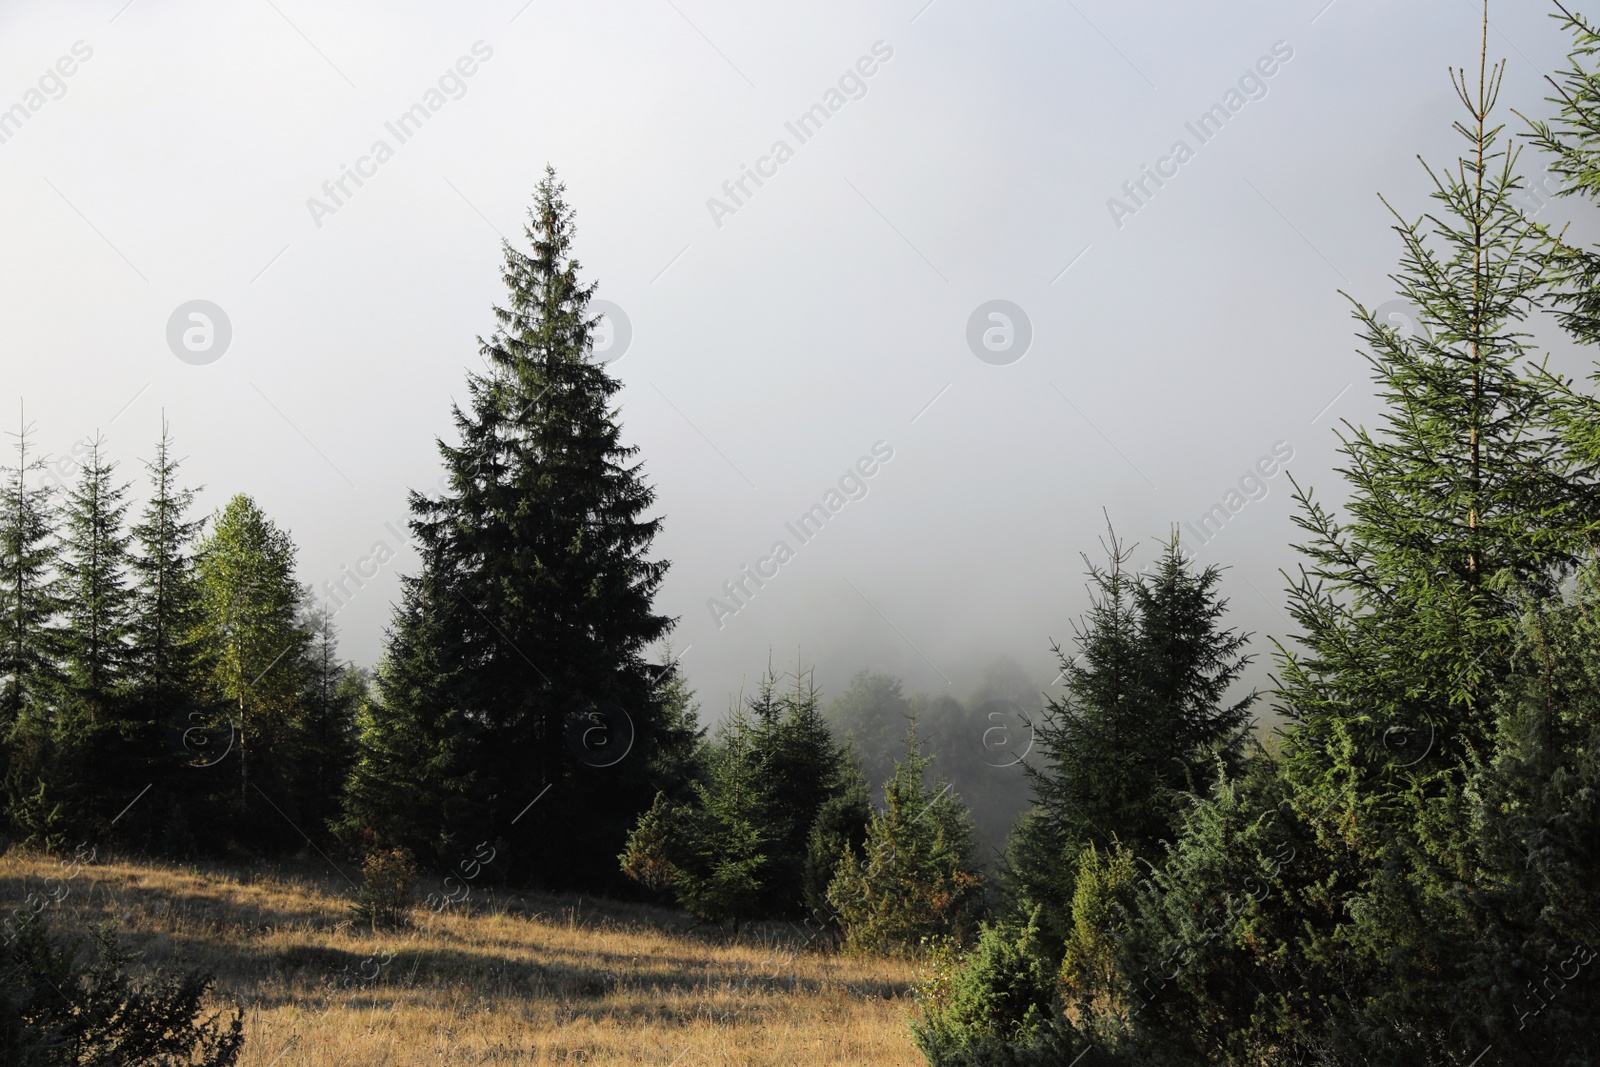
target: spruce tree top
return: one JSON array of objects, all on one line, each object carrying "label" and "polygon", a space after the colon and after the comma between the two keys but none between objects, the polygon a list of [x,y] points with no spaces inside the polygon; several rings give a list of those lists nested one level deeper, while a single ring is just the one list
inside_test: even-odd
[{"label": "spruce tree top", "polygon": [[1289,592],[1304,652],[1282,652],[1284,710],[1310,729],[1298,734],[1315,765],[1329,752],[1336,764],[1414,773],[1449,764],[1482,743],[1488,694],[1505,665],[1516,617],[1527,604],[1551,596],[1587,552],[1600,508],[1594,461],[1574,445],[1574,402],[1595,410],[1546,370],[1523,323],[1557,282],[1548,235],[1524,217],[1513,199],[1520,187],[1516,154],[1492,119],[1504,67],[1481,62],[1475,85],[1464,71],[1452,71],[1452,81],[1467,117],[1454,125],[1466,148],[1452,167],[1427,171],[1436,208],[1412,221],[1395,214],[1403,251],[1396,290],[1419,311],[1422,329],[1408,337],[1356,304],[1372,378],[1385,405],[1376,430],[1346,424],[1340,436],[1349,499],[1337,515],[1296,486],[1305,561]]},{"label": "spruce tree top", "polygon": [[[527,251],[503,244],[506,300],[495,308],[496,330],[478,343],[487,371],[468,375],[468,401],[451,409],[458,443],[438,442],[447,480],[441,494],[409,497],[423,570],[406,578],[379,681],[382,700],[362,745],[371,753],[411,753],[404,768],[364,761],[356,777],[375,783],[392,775],[424,786],[437,798],[402,831],[409,844],[431,836],[433,843],[505,838],[508,875],[591,887],[618,878],[615,858],[634,822],[664,783],[655,780],[664,756],[692,745],[692,726],[663,702],[670,674],[646,662],[646,648],[668,634],[673,620],[654,611],[653,599],[669,565],[647,555],[661,521],[647,514],[655,501],[633,447],[624,445],[613,399],[621,387],[593,354],[592,285],[579,281],[580,265],[573,256],[573,214],[549,169],[536,191],[525,232]],[[371,826],[392,821],[376,791],[355,806]]]},{"label": "spruce tree top", "polygon": [[[499,326],[491,338],[478,340],[489,370],[468,375],[469,409],[452,408],[461,445],[438,444],[449,474],[449,489],[437,500],[413,492],[414,527],[434,559],[469,573],[486,602],[472,604],[492,620],[537,626],[543,633],[585,634],[630,662],[669,631],[672,619],[652,613],[652,600],[668,565],[644,558],[661,520],[639,517],[655,500],[633,459],[638,448],[624,445],[611,397],[622,387],[592,355],[592,332],[600,318],[587,312],[595,285],[579,283],[580,264],[572,257],[573,215],[552,170],[546,168],[525,228],[530,254],[503,243],[507,303],[493,309]],[[523,652],[533,685],[549,686],[556,659],[549,641],[526,643],[509,631],[504,635]]]}]

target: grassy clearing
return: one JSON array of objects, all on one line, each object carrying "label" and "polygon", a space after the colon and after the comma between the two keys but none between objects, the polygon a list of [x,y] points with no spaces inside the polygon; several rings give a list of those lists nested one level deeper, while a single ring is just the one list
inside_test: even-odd
[{"label": "grassy clearing", "polygon": [[682,932],[689,920],[668,910],[572,897],[478,893],[466,904],[439,914],[419,905],[407,930],[375,933],[356,928],[347,917],[353,886],[327,867],[291,866],[249,870],[206,865],[191,867],[110,859],[68,873],[52,858],[12,853],[0,858],[0,904],[8,915],[31,891],[63,898],[44,910],[53,925],[116,921],[128,946],[144,953],[146,964],[201,967],[217,974],[219,994],[243,1004],[248,1041],[243,1067],[378,1067],[382,1065],[623,1063],[693,1065],[921,1064],[907,1032],[915,964],[796,950],[797,940],[767,929],[734,937],[710,929]]}]

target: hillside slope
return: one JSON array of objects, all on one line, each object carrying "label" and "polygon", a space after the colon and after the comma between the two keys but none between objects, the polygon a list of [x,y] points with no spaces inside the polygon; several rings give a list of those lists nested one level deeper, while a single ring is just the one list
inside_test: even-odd
[{"label": "hillside slope", "polygon": [[848,958],[801,950],[779,935],[755,933],[735,940],[718,931],[680,932],[689,922],[673,911],[575,898],[476,893],[464,904],[441,913],[419,904],[410,929],[374,935],[354,928],[347,918],[354,887],[328,865],[246,870],[212,866],[189,867],[114,859],[75,867],[51,858],[13,853],[0,858],[0,914],[9,915],[32,894],[54,928],[112,921],[147,964],[200,967],[217,973],[219,993],[244,1005],[248,1045],[240,1067],[368,1067],[434,1064],[764,1064],[804,1067],[826,1064],[919,1065],[906,1025],[916,968],[902,961]]}]

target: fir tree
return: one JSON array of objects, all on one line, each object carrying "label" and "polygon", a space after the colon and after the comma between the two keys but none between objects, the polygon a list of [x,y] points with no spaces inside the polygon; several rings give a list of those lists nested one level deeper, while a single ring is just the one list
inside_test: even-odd
[{"label": "fir tree", "polygon": [[1154,857],[1161,839],[1172,837],[1187,797],[1207,792],[1218,775],[1239,772],[1252,693],[1230,703],[1226,695],[1250,660],[1242,652],[1248,638],[1220,625],[1227,604],[1216,591],[1221,573],[1213,566],[1195,574],[1185,560],[1175,533],[1150,574],[1131,575],[1126,566],[1132,551],[1110,534],[1107,567],[1089,565],[1091,604],[1076,632],[1076,657],[1069,657],[1056,645],[1067,696],[1051,700],[1034,733],[1037,759],[1027,767],[1038,811],[1019,823],[1011,844],[1007,877],[1019,917],[1037,908],[1046,942],[1063,942],[1072,932],[1071,908],[1079,852],[1089,845],[1108,852],[1121,845],[1137,856]]},{"label": "fir tree", "polygon": [[[1527,890],[1528,858],[1496,867],[1474,824],[1483,817],[1476,800],[1498,788],[1474,768],[1501,763],[1496,693],[1513,673],[1521,615],[1544,610],[1588,553],[1600,498],[1584,425],[1596,425],[1594,404],[1540,364],[1522,322],[1571,283],[1547,234],[1518,213],[1516,159],[1491,120],[1503,68],[1486,64],[1487,20],[1476,83],[1451,72],[1467,120],[1456,125],[1467,151],[1454,168],[1430,173],[1437,211],[1395,227],[1404,248],[1398,290],[1420,310],[1425,332],[1406,338],[1357,308],[1384,413],[1376,431],[1347,425],[1341,437],[1349,499],[1338,514],[1299,492],[1306,562],[1290,591],[1301,651],[1280,651],[1283,708],[1292,720],[1281,765],[1266,760],[1246,788],[1197,806],[1174,851],[1140,899],[1127,942],[1126,973],[1170,975],[1131,1031],[1131,1047],[1148,1063],[1243,1062],[1269,1057],[1339,1064],[1455,1063],[1524,1041],[1512,1033],[1510,994],[1539,941],[1515,925],[1515,895]],[[1593,1052],[1575,1044],[1546,1062],[1590,1063]]]},{"label": "fir tree", "polygon": [[174,701],[194,682],[197,663],[198,602],[192,549],[205,521],[187,518],[196,492],[178,484],[179,461],[173,456],[170,432],[164,417],[154,458],[146,464],[151,489],[139,522],[131,530],[138,548],[131,565],[136,576],[134,614],[131,628],[132,652],[136,683],[142,695],[156,703]]},{"label": "fir tree", "polygon": [[[456,823],[443,828],[430,818],[403,829],[407,844],[429,851],[445,836],[506,839],[508,869],[554,882],[599,886],[615,878],[615,857],[629,828],[662,783],[652,780],[659,749],[681,747],[680,728],[664,715],[658,674],[642,657],[646,648],[667,634],[672,621],[654,612],[651,602],[668,566],[647,556],[661,520],[644,517],[654,498],[610,405],[620,385],[593,356],[592,284],[582,284],[572,252],[573,216],[551,171],[538,186],[526,233],[531,252],[504,246],[507,304],[494,310],[499,328],[479,346],[490,370],[468,377],[468,407],[453,412],[460,444],[439,443],[449,486],[439,497],[411,496],[423,572],[406,580],[391,643],[405,654],[388,656],[363,748],[401,753],[412,748],[419,763],[397,772],[414,779],[429,775],[443,749],[471,772],[434,774],[432,788],[457,793],[443,808]],[[585,750],[579,743],[596,717],[608,724],[625,758]],[[357,821],[394,823],[382,798],[360,794],[351,815]]]},{"label": "fir tree", "polygon": [[125,529],[127,485],[115,481],[115,465],[103,456],[103,438],[92,439],[77,485],[68,496],[62,550],[62,590],[68,624],[62,636],[68,691],[93,719],[105,718],[107,704],[123,681],[129,657],[128,635],[134,598],[127,584],[130,536]]},{"label": "fir tree", "polygon": [[29,452],[31,428],[24,420],[15,437],[16,465],[0,468],[4,484],[0,502],[0,650],[0,734],[4,741],[3,751],[8,822],[26,841],[37,846],[58,844],[63,822],[57,768],[55,707],[63,678],[58,665],[60,635],[54,621],[62,608],[55,566],[58,556],[56,514],[48,485],[32,486],[28,481],[44,470],[44,462]]},{"label": "fir tree", "polygon": [[59,635],[53,624],[61,609],[59,583],[55,575],[57,521],[49,486],[31,486],[28,481],[46,468],[42,459],[33,457],[29,450],[31,427],[24,422],[15,437],[16,465],[0,468],[5,490],[0,499],[0,607],[0,711],[6,729],[12,729],[29,714],[42,715],[61,678],[57,663]]},{"label": "fir tree", "polygon": [[811,670],[798,666],[789,689],[773,700],[774,678],[768,672],[764,702],[772,708],[771,717],[762,719],[760,744],[765,754],[765,769],[770,791],[770,813],[766,823],[771,833],[768,914],[799,914],[806,904],[805,890],[808,866],[815,863],[809,852],[813,827],[826,808],[836,823],[839,814],[828,806],[851,788],[853,770],[847,752],[835,740],[823,717]]},{"label": "fir tree", "polygon": [[[1340,516],[1319,504],[1309,491],[1297,492],[1305,562],[1291,590],[1291,608],[1305,652],[1283,652],[1284,711],[1303,726],[1294,769],[1343,785],[1320,752],[1347,748],[1358,787],[1390,785],[1433,768],[1448,768],[1485,740],[1487,699],[1508,658],[1516,618],[1526,603],[1551,596],[1587,554],[1600,506],[1595,489],[1596,461],[1572,446],[1569,411],[1538,358],[1523,322],[1558,279],[1544,235],[1523,218],[1512,197],[1520,188],[1516,149],[1504,146],[1492,116],[1504,67],[1488,68],[1483,57],[1474,87],[1463,70],[1451,76],[1467,119],[1455,125],[1467,147],[1454,168],[1428,172],[1439,211],[1395,224],[1403,250],[1396,291],[1419,309],[1424,331],[1404,336],[1356,305],[1373,379],[1385,406],[1377,431],[1346,425],[1340,436],[1348,498]],[[1426,746],[1425,763],[1409,758]]]},{"label": "fir tree", "polygon": [[964,805],[946,784],[928,783],[926,777],[932,758],[922,753],[914,718],[909,720],[904,743],[905,755],[884,787],[885,809],[871,816],[860,855],[847,854],[826,894],[844,929],[846,940],[854,948],[874,951],[919,949],[927,939],[970,934],[981,897],[981,880],[973,854],[973,827]]},{"label": "fir tree", "polygon": [[291,765],[296,809],[305,817],[301,825],[308,833],[324,834],[338,816],[340,799],[354,760],[356,719],[368,689],[367,673],[339,659],[333,613],[324,604],[306,607],[300,627],[310,637],[303,661],[304,680],[294,725]]},{"label": "fir tree", "polygon": [[775,839],[769,827],[774,808],[768,760],[761,747],[760,693],[753,701],[736,701],[728,719],[718,729],[715,743],[705,758],[706,779],[692,783],[693,800],[677,806],[661,793],[630,834],[620,857],[622,872],[652,889],[670,889],[681,905],[703,921],[732,920],[736,933],[741,921],[765,914],[773,876],[768,847]]}]

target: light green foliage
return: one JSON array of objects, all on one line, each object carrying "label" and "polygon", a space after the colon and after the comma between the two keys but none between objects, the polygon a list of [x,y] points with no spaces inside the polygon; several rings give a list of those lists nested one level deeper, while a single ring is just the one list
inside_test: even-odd
[{"label": "light green foliage", "polygon": [[885,951],[917,949],[928,939],[952,935],[962,937],[971,933],[981,897],[981,881],[973,856],[971,820],[959,798],[946,787],[928,783],[925,776],[932,758],[922,753],[912,719],[905,738],[905,755],[884,787],[885,809],[872,813],[861,854],[847,853],[849,861],[840,865],[826,896],[841,921],[848,945],[859,950]]},{"label": "light green foliage", "polygon": [[309,636],[299,625],[297,609],[304,592],[295,577],[295,548],[288,534],[275,525],[251,498],[240,493],[213,517],[211,534],[199,546],[197,558],[202,635],[208,652],[209,686],[227,715],[237,718],[242,803],[247,804],[253,750],[268,748],[287,734],[300,694],[302,656]]}]

